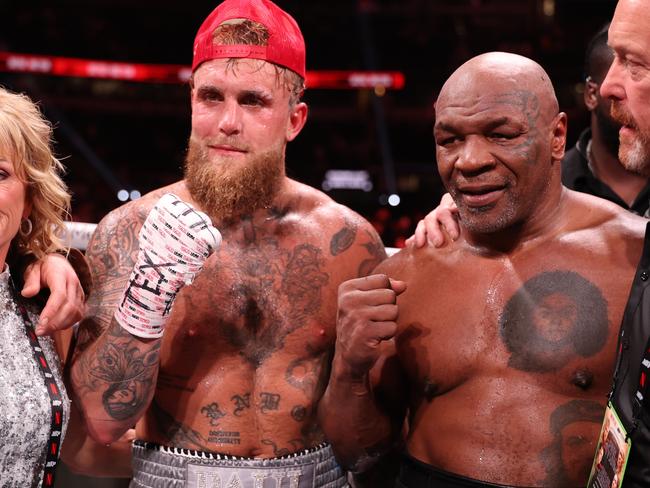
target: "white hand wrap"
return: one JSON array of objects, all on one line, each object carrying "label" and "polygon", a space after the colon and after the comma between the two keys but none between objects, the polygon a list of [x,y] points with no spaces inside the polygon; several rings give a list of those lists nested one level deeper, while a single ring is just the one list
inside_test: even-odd
[{"label": "white hand wrap", "polygon": [[122,327],[132,334],[144,338],[162,338],[165,323],[177,294],[184,285],[190,284],[194,277],[202,268],[209,255],[218,248],[221,242],[221,236],[218,230],[212,226],[210,218],[173,194],[165,194],[156,204],[149,214],[139,233],[139,253],[126,290],[116,313],[115,318]]}]

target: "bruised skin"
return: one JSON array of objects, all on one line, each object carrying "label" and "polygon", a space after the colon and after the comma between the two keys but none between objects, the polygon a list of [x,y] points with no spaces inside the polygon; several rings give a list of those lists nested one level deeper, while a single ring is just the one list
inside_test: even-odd
[{"label": "bruised skin", "polygon": [[[131,349],[126,336],[113,361],[103,365],[102,374],[118,384],[137,365],[150,364],[152,356],[160,355],[160,371],[151,378],[141,375],[120,390],[124,410],[135,412],[147,393],[155,393],[151,404],[137,428],[137,437],[166,445],[245,456],[274,457],[311,447],[324,440],[316,421],[316,405],[325,388],[335,335],[336,291],[339,283],[375,266],[385,255],[381,242],[368,223],[315,190],[288,180],[290,198],[220,228],[223,238],[222,246],[207,262],[192,284],[181,291],[175,303],[159,350],[145,355]],[[94,300],[93,319],[84,323],[82,344],[103,330],[127,281],[137,248],[137,234],[149,208],[161,194],[157,192],[110,214],[101,225],[89,248],[96,281],[102,284]],[[98,362],[85,364],[86,388],[93,389],[93,376],[99,374]],[[167,189],[190,198],[181,183]]]}]

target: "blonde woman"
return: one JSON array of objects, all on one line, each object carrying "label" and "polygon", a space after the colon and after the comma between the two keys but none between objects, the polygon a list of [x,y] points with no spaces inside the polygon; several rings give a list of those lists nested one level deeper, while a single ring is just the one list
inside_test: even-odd
[{"label": "blonde woman", "polygon": [[[83,290],[64,259],[50,256],[64,247],[58,237],[69,209],[70,197],[61,178],[63,167],[51,152],[51,127],[30,98],[0,88],[0,328],[2,335],[0,342],[0,476],[4,487],[53,486],[56,466],[70,416],[70,405],[62,377],[62,356],[67,348],[62,329],[81,316],[83,305]],[[25,286],[17,286],[20,277],[15,266],[9,266],[6,259],[10,255],[12,265],[31,259],[37,260],[26,280]],[[53,289],[46,315],[34,296],[43,284]],[[77,435],[85,433],[82,429],[76,429]]]}]

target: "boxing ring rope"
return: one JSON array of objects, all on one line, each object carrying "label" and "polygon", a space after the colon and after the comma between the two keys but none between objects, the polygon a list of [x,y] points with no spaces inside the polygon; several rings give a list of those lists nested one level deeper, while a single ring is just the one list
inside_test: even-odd
[{"label": "boxing ring rope", "polygon": [[[66,232],[65,236],[62,236],[64,243],[68,246],[84,251],[86,250],[89,241],[97,225],[98,224],[93,223],[69,222],[65,222],[67,232]],[[396,248],[386,247],[386,251],[389,256],[400,250]]]}]

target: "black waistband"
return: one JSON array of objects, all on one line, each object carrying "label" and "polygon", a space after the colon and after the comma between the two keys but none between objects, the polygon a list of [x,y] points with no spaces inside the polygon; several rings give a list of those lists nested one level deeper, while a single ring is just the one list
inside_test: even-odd
[{"label": "black waistband", "polygon": [[401,488],[479,488],[483,487],[494,488],[515,488],[507,485],[496,484],[477,480],[441,470],[430,465],[422,462],[408,455],[404,455],[401,465],[396,487]]}]

